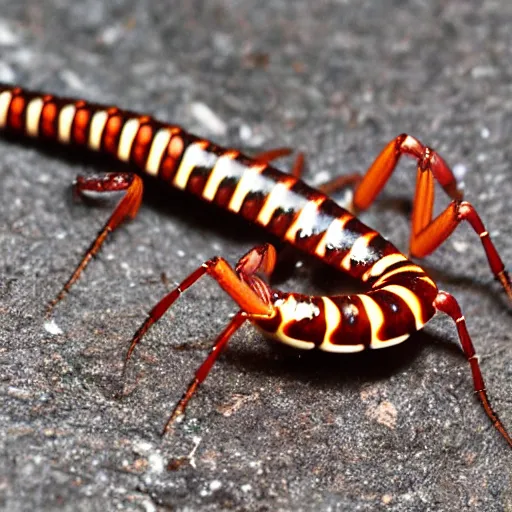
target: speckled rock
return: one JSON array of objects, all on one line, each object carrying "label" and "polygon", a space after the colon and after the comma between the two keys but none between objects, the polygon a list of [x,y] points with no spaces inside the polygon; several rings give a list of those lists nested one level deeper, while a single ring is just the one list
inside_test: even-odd
[{"label": "speckled rock", "polygon": [[[208,279],[190,290],[143,341],[132,363],[123,391],[120,372],[127,343],[147,311],[171,286],[209,257],[220,254],[233,262],[266,234],[183,195],[150,182],[139,218],[119,230],[67,299],[58,306],[51,324],[44,321],[45,304],[53,297],[110,211],[73,201],[69,185],[77,173],[112,170],[112,163],[69,152],[0,140],[0,508],[7,511],[214,510],[275,511],[512,511],[512,457],[473,397],[470,371],[458,346],[453,325],[440,316],[404,345],[384,351],[345,357],[281,350],[248,327],[239,332],[190,406],[187,417],[170,436],[160,439],[162,424],[205,354],[205,349],[236,308]],[[309,183],[368,166],[386,142],[402,131],[412,133],[441,152],[465,182],[467,197],[478,208],[507,264],[512,263],[512,181],[510,139],[512,128],[512,5],[509,1],[421,2],[410,0],[309,2],[305,0],[126,1],[1,0],[0,21],[0,80],[148,112],[224,144],[253,151],[287,145],[307,152]],[[477,236],[465,225],[424,263],[434,277],[460,300],[477,347],[492,399],[504,422],[512,429],[512,309],[491,276]],[[401,204],[409,204],[414,188],[415,165],[409,161],[400,166],[378,204],[363,219],[406,249],[409,223]],[[335,290],[342,277],[306,262],[277,284],[286,289]],[[437,209],[447,202],[438,194]]]}]

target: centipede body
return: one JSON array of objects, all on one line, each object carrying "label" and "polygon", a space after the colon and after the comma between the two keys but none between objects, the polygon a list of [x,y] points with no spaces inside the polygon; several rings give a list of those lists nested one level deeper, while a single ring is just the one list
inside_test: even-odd
[{"label": "centipede body", "polygon": [[[456,323],[462,347],[471,367],[475,390],[489,418],[512,448],[512,440],[489,404],[478,361],[460,308],[452,296],[440,290],[423,269],[378,233],[361,222],[354,213],[367,208],[380,192],[403,154],[417,160],[417,183],[412,219],[411,255],[422,258],[435,250],[453,231],[461,221],[467,221],[480,237],[492,272],[512,299],[512,288],[509,275],[479,216],[470,203],[463,201],[452,171],[436,152],[408,134],[400,135],[386,146],[364,176],[357,179],[352,203],[348,209],[342,208],[322,190],[314,189],[300,180],[301,165],[296,165],[291,174],[283,173],[271,164],[275,156],[252,158],[235,149],[224,148],[190,133],[179,126],[163,123],[152,117],[113,107],[28,91],[17,86],[0,86],[0,128],[8,133],[76,146],[103,153],[130,165],[140,174],[150,176],[204,200],[260,226],[279,239],[321,260],[364,284],[368,291],[350,295],[315,296],[274,290],[268,282],[276,261],[275,250],[268,243],[249,251],[233,269],[221,258],[209,259],[155,306],[132,340],[127,360],[144,334],[185,290],[204,274],[212,276],[240,307],[240,311],[220,336],[167,423],[166,428],[181,414],[232,334],[247,320],[278,341],[300,349],[344,353],[388,347],[402,342],[422,327],[439,311],[447,313]],[[134,217],[139,207],[143,188],[140,178],[133,174],[119,173],[104,179],[82,179],[81,190],[126,190],[126,195],[53,303],[62,299],[106,238],[125,218]],[[438,217],[433,218],[434,184],[436,180],[453,201]]]}]

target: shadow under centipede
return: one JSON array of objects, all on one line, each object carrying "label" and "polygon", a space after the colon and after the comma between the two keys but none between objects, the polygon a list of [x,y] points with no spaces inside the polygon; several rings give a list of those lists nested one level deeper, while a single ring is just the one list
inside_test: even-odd
[{"label": "shadow under centipede", "polygon": [[466,360],[459,345],[420,330],[411,336],[406,342],[383,350],[369,350],[352,354],[337,354],[319,351],[308,351],[307,353],[269,341],[272,345],[272,351],[260,351],[254,348],[236,345],[236,341],[225,353],[219,364],[225,364],[248,373],[256,372],[272,378],[279,377],[291,381],[296,381],[320,387],[349,387],[382,380],[412,368],[416,359],[423,357],[429,349],[441,352],[452,358],[459,358],[462,363]]}]

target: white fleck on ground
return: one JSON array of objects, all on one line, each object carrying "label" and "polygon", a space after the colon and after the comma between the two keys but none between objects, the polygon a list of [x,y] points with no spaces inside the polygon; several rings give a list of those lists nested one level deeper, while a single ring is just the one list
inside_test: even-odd
[{"label": "white fleck on ground", "polygon": [[52,318],[51,320],[47,321],[44,323],[44,327],[47,332],[52,335],[59,335],[64,334],[62,330],[56,323]]},{"label": "white fleck on ground", "polygon": [[202,102],[193,102],[190,107],[191,112],[195,119],[211,132],[214,136],[224,136],[227,132],[227,125],[212,109]]}]

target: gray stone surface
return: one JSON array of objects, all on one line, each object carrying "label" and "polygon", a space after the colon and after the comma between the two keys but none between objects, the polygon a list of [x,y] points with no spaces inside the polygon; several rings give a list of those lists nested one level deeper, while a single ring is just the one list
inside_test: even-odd
[{"label": "gray stone surface", "polygon": [[[182,510],[512,511],[512,456],[473,398],[470,373],[449,320],[438,317],[402,347],[347,358],[280,350],[247,326],[236,336],[173,435],[160,439],[159,429],[206,352],[200,346],[213,339],[236,308],[212,282],[195,286],[149,334],[137,352],[126,383],[131,394],[118,400],[121,365],[128,341],[151,305],[174,283],[212,255],[221,254],[232,262],[265,236],[245,224],[162,187],[151,185],[139,217],[118,232],[54,316],[60,335],[52,334],[44,323],[44,310],[109,212],[72,201],[69,185],[76,173],[111,169],[107,163],[2,140],[0,144],[0,509],[9,511]],[[481,2],[409,1],[204,1],[0,0],[0,80],[144,111],[181,124],[220,143],[255,150],[286,144],[308,152],[310,182],[368,166],[383,145],[400,132],[410,132],[438,149],[464,176],[468,198],[478,208],[507,263],[512,263],[512,185],[510,137],[512,126],[512,4],[506,0]],[[459,298],[478,349],[491,398],[505,423],[512,429],[512,309],[491,276],[476,235],[465,225],[425,263],[441,285]],[[408,161],[392,179],[379,205],[363,217],[405,249],[407,242],[407,217],[393,201],[412,198],[415,169]],[[286,289],[336,289],[339,276],[307,264],[279,284]],[[440,194],[438,208],[447,202]]]}]

